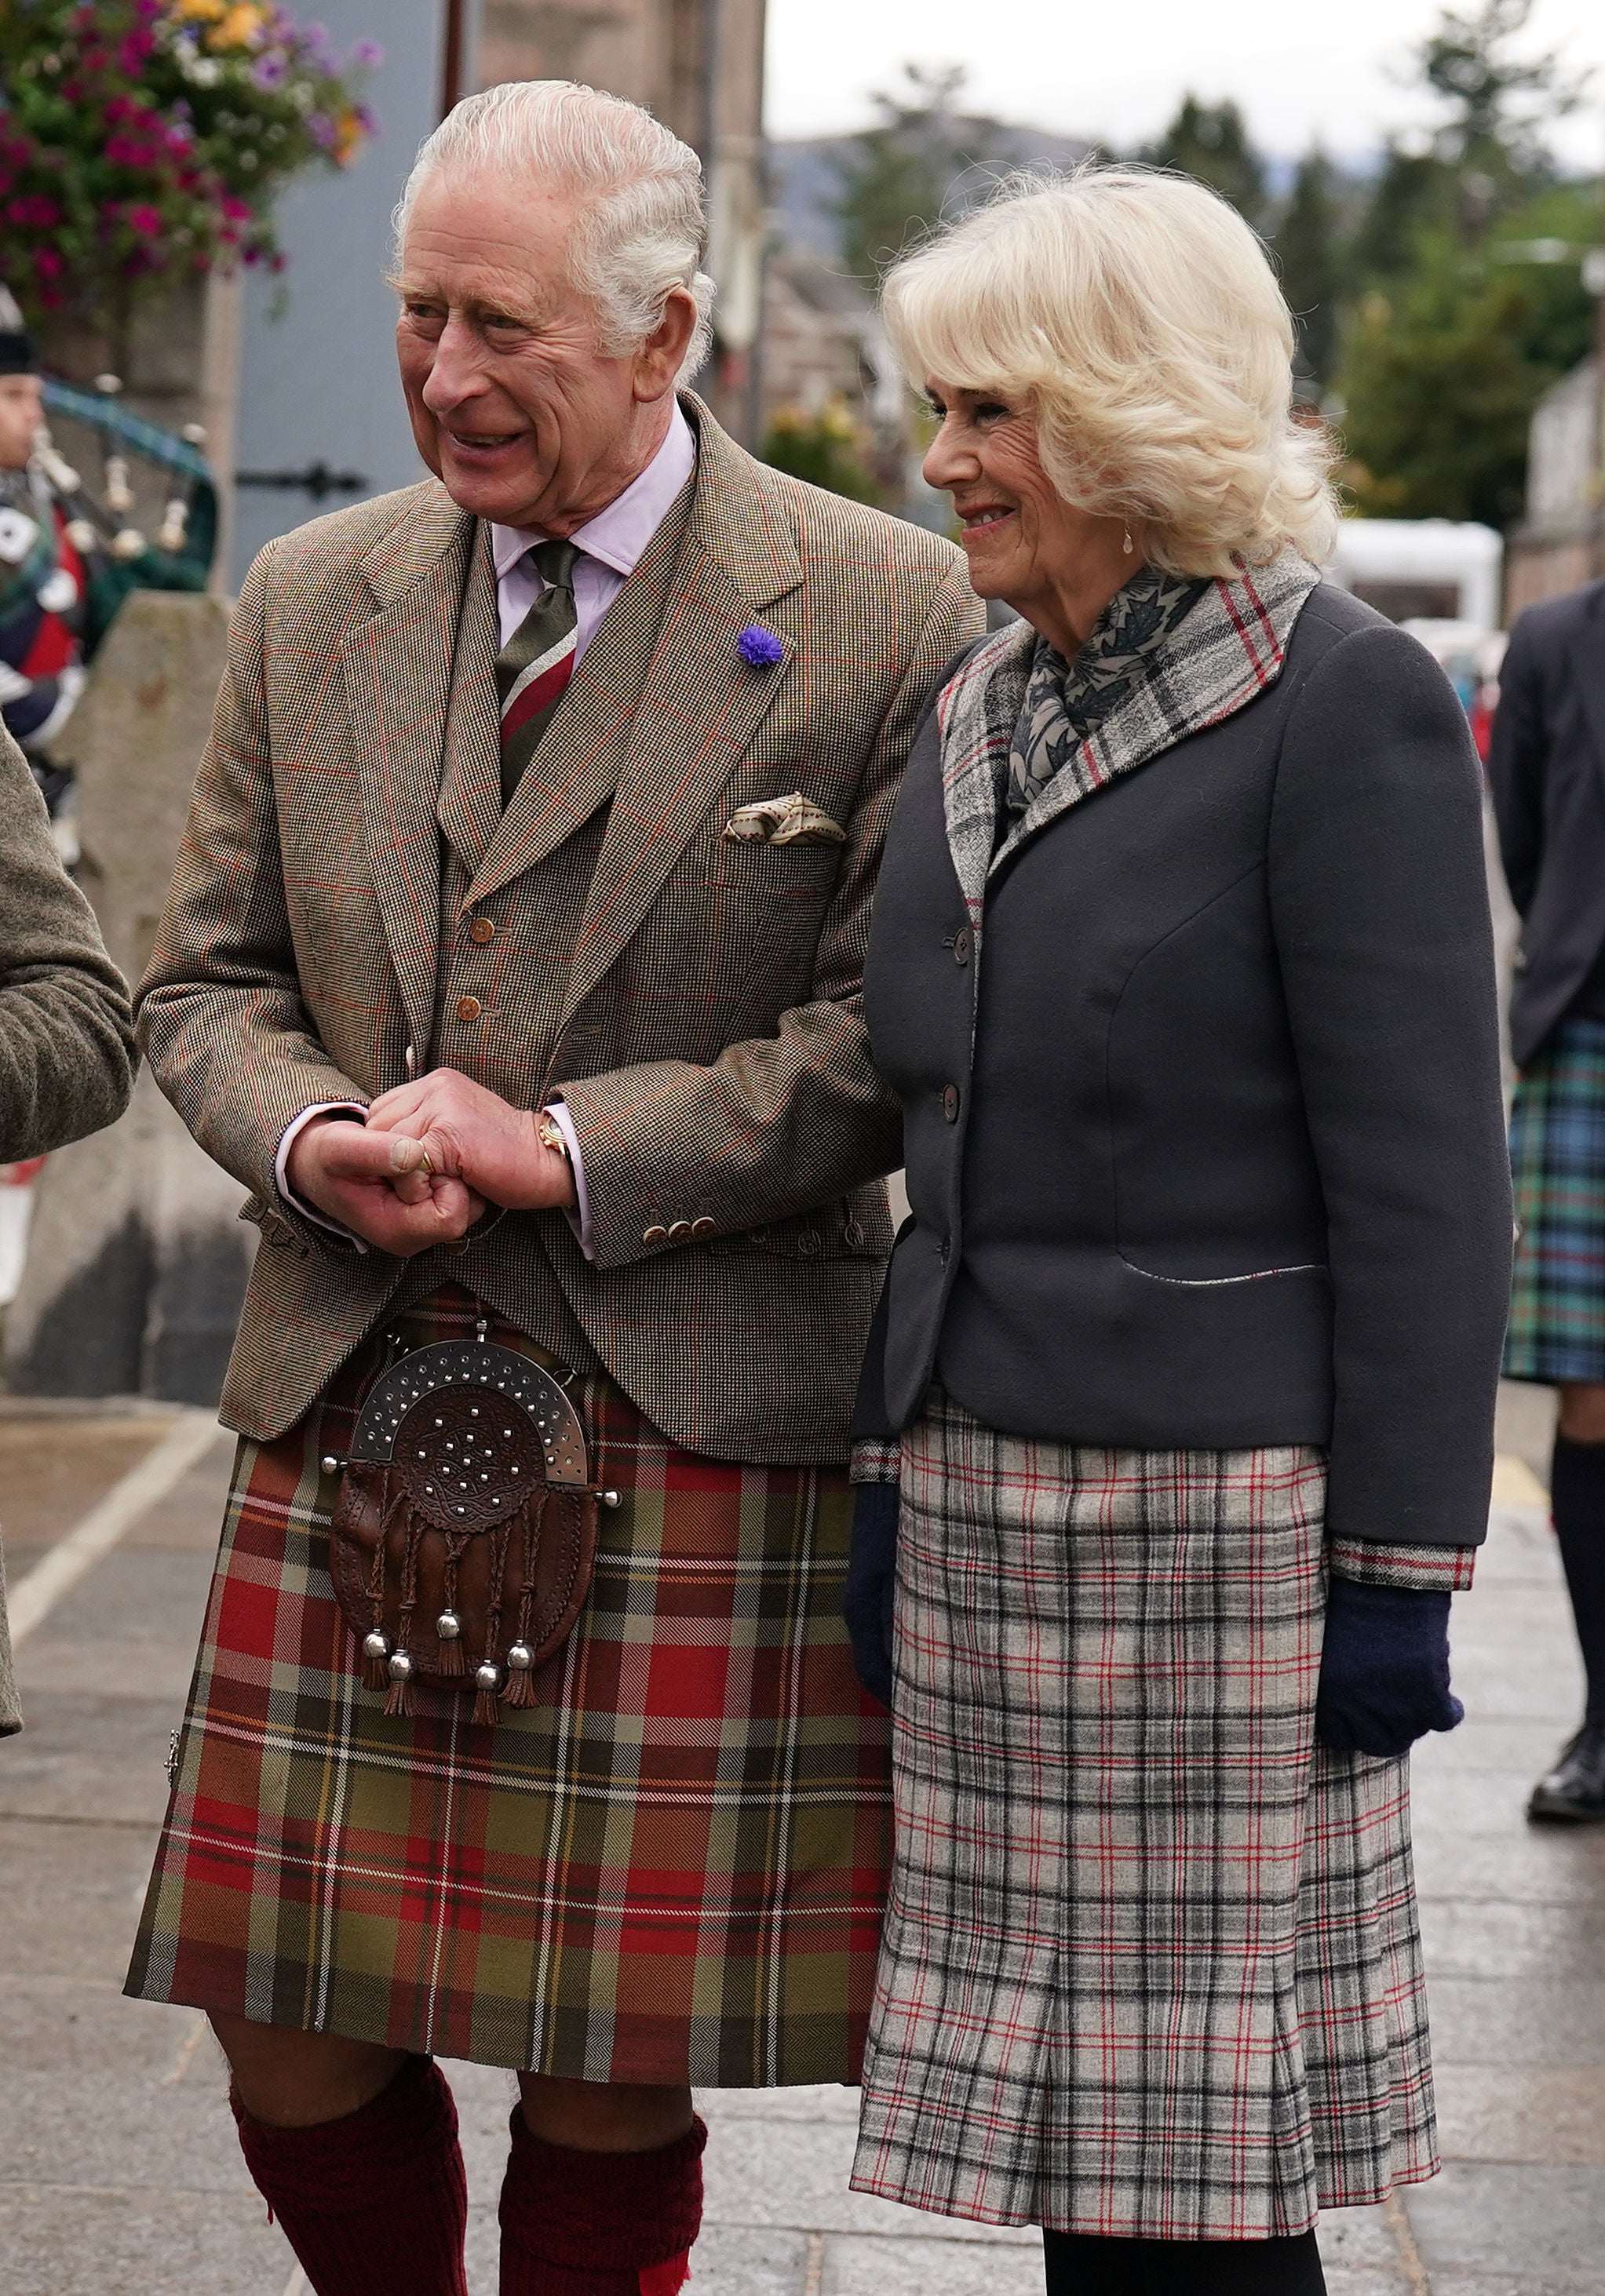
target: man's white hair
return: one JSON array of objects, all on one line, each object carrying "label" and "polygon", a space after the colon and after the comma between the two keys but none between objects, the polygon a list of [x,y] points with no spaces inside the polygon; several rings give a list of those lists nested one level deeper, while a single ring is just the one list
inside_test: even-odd
[{"label": "man's white hair", "polygon": [[670,291],[681,287],[695,299],[699,318],[679,373],[682,382],[696,373],[709,355],[714,283],[699,267],[705,238],[702,167],[696,154],[643,107],[587,86],[561,79],[503,83],[460,101],[421,146],[394,214],[397,263],[414,203],[424,183],[439,173],[485,174],[502,179],[533,178],[575,193],[580,209],[569,244],[570,277],[599,314],[605,350],[621,356],[645,341],[659,325]]}]

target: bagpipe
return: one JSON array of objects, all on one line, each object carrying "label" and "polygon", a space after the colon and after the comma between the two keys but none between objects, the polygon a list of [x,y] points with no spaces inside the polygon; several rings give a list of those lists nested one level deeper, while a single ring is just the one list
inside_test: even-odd
[{"label": "bagpipe", "polygon": [[[86,564],[109,561],[125,578],[115,588],[150,587],[201,590],[207,581],[217,541],[218,511],[216,482],[202,451],[206,432],[194,423],[175,435],[119,405],[120,379],[103,373],[91,392],[44,375],[39,382],[45,410],[83,424],[97,440],[101,465],[98,492],[59,451],[45,427],[37,436],[34,461],[62,508],[67,538]],[[130,520],[136,504],[129,455],[136,455],[165,475],[169,482],[157,532],[151,540]]]}]

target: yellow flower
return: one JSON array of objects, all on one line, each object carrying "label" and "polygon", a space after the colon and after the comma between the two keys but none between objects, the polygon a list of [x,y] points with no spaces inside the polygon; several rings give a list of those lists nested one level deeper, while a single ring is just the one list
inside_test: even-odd
[{"label": "yellow flower", "polygon": [[257,40],[267,20],[267,10],[251,0],[232,0],[207,37],[207,45],[214,50],[251,45]]},{"label": "yellow flower", "polygon": [[226,13],[226,0],[177,0],[171,13],[175,21],[216,21]]}]

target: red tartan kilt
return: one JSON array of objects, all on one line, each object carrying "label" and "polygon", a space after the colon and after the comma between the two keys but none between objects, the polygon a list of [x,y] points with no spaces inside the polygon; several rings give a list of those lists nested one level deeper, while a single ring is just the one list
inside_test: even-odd
[{"label": "red tartan kilt", "polygon": [[[588,2079],[739,2087],[858,2079],[890,1849],[886,1718],[858,1691],[839,1610],[852,1500],[844,1471],[712,1463],[671,1446],[604,1374],[572,1388],[596,1445],[595,1472],[624,1502],[604,1514],[594,1586],[574,1635],[536,1677],[536,1704],[486,1727],[471,1722],[472,1694],[420,1683],[415,1716],[387,1718],[333,1594],[326,1554],[333,1487],[317,1460],[344,1451],[381,1349],[362,1349],[305,1420],[271,1444],[242,1443],[169,1805],[127,1988],[134,1994],[464,2058]],[[407,1347],[468,1335],[476,1308],[456,1291],[438,1294],[400,1320]],[[492,1338],[540,1357],[513,1328],[492,1317]]]}]

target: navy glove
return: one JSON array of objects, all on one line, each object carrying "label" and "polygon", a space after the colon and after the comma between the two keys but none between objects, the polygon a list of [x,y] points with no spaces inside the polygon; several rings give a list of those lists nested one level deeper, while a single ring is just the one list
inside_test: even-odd
[{"label": "navy glove", "polygon": [[899,1487],[888,1481],[858,1484],[843,1609],[859,1680],[869,1694],[889,1707],[892,1700],[893,1623],[899,1503]]},{"label": "navy glove", "polygon": [[1316,1734],[1329,1748],[1385,1758],[1403,1755],[1423,1734],[1452,1730],[1463,1719],[1464,1708],[1450,1691],[1447,1593],[1391,1587],[1334,1577],[1329,1580],[1324,1644],[1315,1711]]}]

